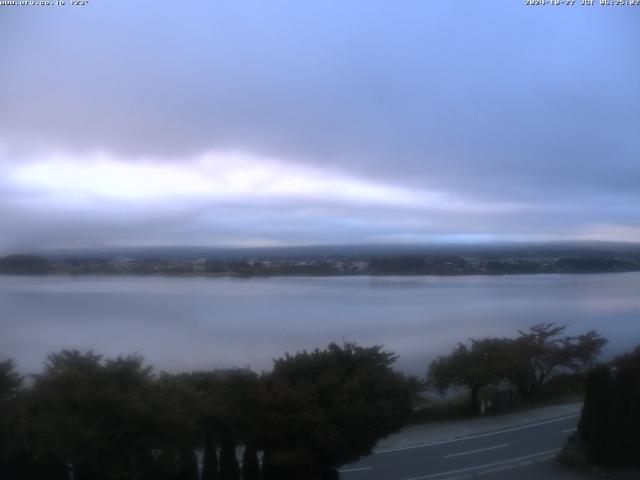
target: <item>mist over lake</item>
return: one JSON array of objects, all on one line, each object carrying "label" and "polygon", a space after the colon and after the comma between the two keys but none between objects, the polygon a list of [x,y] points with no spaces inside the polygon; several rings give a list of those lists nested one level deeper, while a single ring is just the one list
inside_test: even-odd
[{"label": "mist over lake", "polygon": [[569,334],[595,329],[610,340],[604,355],[616,354],[640,343],[640,273],[615,274],[434,277],[367,277],[190,278],[121,276],[0,276],[0,358],[13,357],[22,373],[39,371],[47,353],[66,348],[91,349],[110,356],[138,352],[159,369],[172,371],[235,366],[269,370],[273,358],[288,352],[323,347],[330,342],[355,341],[364,345],[382,344],[399,355],[397,366],[408,372],[422,374],[428,361],[470,337],[513,336],[518,330],[539,322],[557,322],[569,325]]}]

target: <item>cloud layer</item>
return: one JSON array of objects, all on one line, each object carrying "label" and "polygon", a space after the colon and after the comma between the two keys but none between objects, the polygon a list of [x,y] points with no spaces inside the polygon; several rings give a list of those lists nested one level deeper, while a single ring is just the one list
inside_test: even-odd
[{"label": "cloud layer", "polygon": [[491,6],[452,3],[320,2],[192,2],[188,5],[97,1],[85,8],[6,8],[0,18],[0,57],[3,67],[3,86],[0,90],[0,218],[3,224],[0,248],[6,251],[35,246],[198,244],[232,245],[500,239],[594,239],[640,241],[640,136],[638,130],[640,60],[634,47],[640,40],[636,11],[620,8],[527,8],[513,2],[493,2]]}]

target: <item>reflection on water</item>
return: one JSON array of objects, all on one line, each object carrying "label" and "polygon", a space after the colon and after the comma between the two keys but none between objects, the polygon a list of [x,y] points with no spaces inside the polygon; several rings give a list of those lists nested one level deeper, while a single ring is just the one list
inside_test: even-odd
[{"label": "reflection on water", "polygon": [[23,371],[37,371],[48,352],[66,348],[92,349],[110,355],[139,352],[160,369],[175,370],[232,366],[250,366],[256,369],[269,369],[272,358],[288,351],[321,347],[332,341],[356,341],[363,344],[382,344],[400,354],[399,367],[414,373],[422,373],[429,359],[450,349],[457,341],[479,336],[508,336],[536,322],[553,321],[570,324],[572,333],[594,328],[611,340],[607,353],[617,353],[640,342],[640,273],[590,275],[544,275],[444,277],[336,277],[231,279],[227,278],[99,277],[24,277],[0,276],[0,358],[13,357]]}]

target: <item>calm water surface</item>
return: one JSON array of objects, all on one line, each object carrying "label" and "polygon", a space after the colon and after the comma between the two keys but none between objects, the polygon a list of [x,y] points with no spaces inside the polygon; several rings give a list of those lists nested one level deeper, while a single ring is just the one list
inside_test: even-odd
[{"label": "calm water surface", "polygon": [[92,349],[110,355],[138,352],[158,368],[170,370],[236,366],[268,369],[273,357],[298,350],[325,346],[329,342],[356,341],[365,345],[382,344],[399,354],[398,367],[413,373],[423,373],[425,364],[437,354],[445,353],[459,341],[478,336],[508,336],[536,322],[553,321],[569,324],[571,333],[595,329],[611,340],[606,353],[612,355],[640,343],[640,273],[617,274],[438,277],[336,277],[235,279],[231,278],[91,277],[30,277],[0,276],[0,358],[13,357],[23,372],[38,371],[47,353],[64,348]]}]

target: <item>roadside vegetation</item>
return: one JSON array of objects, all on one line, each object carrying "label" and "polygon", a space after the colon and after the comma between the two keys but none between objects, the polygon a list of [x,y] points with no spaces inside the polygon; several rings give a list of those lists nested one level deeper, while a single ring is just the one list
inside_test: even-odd
[{"label": "roadside vegetation", "polygon": [[[68,479],[72,472],[74,480],[319,480],[339,478],[336,468],[369,454],[378,441],[412,422],[475,415],[491,411],[509,410],[525,402],[542,401],[556,390],[583,393],[586,376],[607,341],[592,331],[576,336],[566,336],[564,326],[547,323],[535,325],[513,338],[484,338],[457,345],[452,352],[431,362],[425,381],[394,370],[395,355],[379,346],[364,347],[349,343],[277,358],[271,371],[259,373],[246,369],[209,370],[175,374],[157,372],[138,355],[105,358],[95,353],[65,350],[49,355],[41,373],[22,378],[11,361],[0,362],[0,478],[9,480]],[[625,382],[637,374],[640,350],[633,355],[619,358],[613,366],[597,367],[589,376],[586,405],[579,433],[589,458],[610,460],[610,453],[600,453],[598,444],[617,445],[598,429],[623,423],[626,417],[637,421],[638,383],[631,387]],[[452,389],[465,395],[446,398],[439,403],[424,393],[435,390],[443,393]],[[624,433],[624,438],[637,440],[638,429]]]},{"label": "roadside vegetation", "polygon": [[[260,374],[247,370],[217,370],[178,374],[156,373],[137,355],[108,359],[91,352],[63,351],[50,355],[42,372],[29,380],[19,377],[11,360],[0,364],[0,479],[30,479],[67,480],[72,471],[74,480],[138,479],[143,480],[249,480],[326,479],[337,478],[335,467],[355,460],[369,452],[379,439],[401,428],[410,418],[420,383],[393,370],[395,356],[378,346],[367,348],[348,343],[343,345],[330,344],[326,349],[283,356],[275,361],[272,371]],[[202,471],[198,467],[197,455],[201,455]]]},{"label": "roadside vegetation", "polygon": [[[429,408],[435,409],[435,418],[439,413],[442,419],[453,416],[471,415],[493,411],[508,410],[523,404],[532,404],[562,397],[582,395],[587,373],[608,341],[594,331],[574,336],[565,335],[566,326],[549,323],[540,323],[518,333],[516,338],[489,338],[473,339],[466,343],[459,343],[450,354],[437,358],[428,366],[427,385],[444,395],[452,391],[457,392],[439,404],[432,399],[425,407],[426,411],[419,413],[424,419],[429,418]],[[461,397],[467,399],[461,404]]]}]

